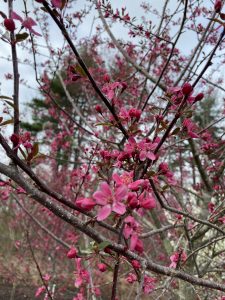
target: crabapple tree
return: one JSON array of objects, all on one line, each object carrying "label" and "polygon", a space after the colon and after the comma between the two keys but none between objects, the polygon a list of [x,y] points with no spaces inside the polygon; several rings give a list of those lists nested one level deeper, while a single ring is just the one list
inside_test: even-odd
[{"label": "crabapple tree", "polygon": [[[225,243],[225,189],[224,182],[225,158],[224,123],[225,119],[223,69],[224,62],[225,10],[223,13],[223,1],[184,0],[176,1],[157,1],[151,5],[147,2],[138,1],[122,6],[117,1],[99,0],[80,1],[50,0],[21,1],[21,7],[17,7],[15,1],[7,0],[1,13],[1,42],[10,54],[12,73],[5,74],[5,79],[13,84],[7,94],[1,94],[0,99],[3,104],[0,117],[0,143],[1,147],[0,178],[1,215],[7,215],[7,223],[17,233],[13,251],[26,272],[27,280],[32,281],[31,258],[39,277],[34,295],[41,299],[126,299],[225,299]],[[30,87],[30,77],[25,82],[21,68],[22,64],[28,64],[32,69],[35,82],[36,96],[30,103],[22,106],[20,88],[24,85]],[[16,280],[15,272],[10,265],[0,262],[9,280]],[[91,32],[81,37],[80,33],[85,22],[91,24]],[[24,58],[17,54],[21,50],[28,55]],[[133,5],[137,10],[134,16]]]}]

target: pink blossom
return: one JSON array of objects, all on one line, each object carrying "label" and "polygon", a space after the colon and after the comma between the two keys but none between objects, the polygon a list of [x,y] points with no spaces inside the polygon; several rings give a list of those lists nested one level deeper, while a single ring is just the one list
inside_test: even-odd
[{"label": "pink blossom", "polygon": [[124,221],[125,223],[123,234],[126,239],[130,238],[130,241],[129,248],[132,252],[134,250],[140,253],[144,252],[143,251],[143,243],[138,237],[140,224],[131,216],[127,216]]},{"label": "pink blossom", "polygon": [[162,164],[161,162],[158,168],[159,175],[163,175],[167,178],[167,182],[171,185],[176,185],[177,182],[175,178],[174,180],[174,176],[173,174],[169,169],[169,167],[167,163],[163,162]]},{"label": "pink blossom", "polygon": [[135,274],[131,273],[130,272],[126,278],[126,280],[127,282],[132,284],[133,283],[136,281],[137,281],[137,276]]},{"label": "pink blossom", "polygon": [[18,14],[13,11],[12,10],[11,17],[12,19],[20,21],[22,24],[22,26],[29,30],[29,31],[35,35],[40,36],[42,35],[40,34],[33,29],[33,27],[37,25],[37,24],[32,18],[28,17],[27,18],[23,20]]},{"label": "pink blossom", "polygon": [[35,297],[39,297],[46,289],[45,286],[42,286],[38,288],[35,294]]},{"label": "pink blossom", "polygon": [[218,218],[218,220],[224,224],[225,224],[225,216],[223,217]]},{"label": "pink blossom", "polygon": [[130,137],[128,140],[128,142],[125,146],[124,149],[124,151],[130,155],[134,155],[136,152],[139,156],[139,158],[141,161],[145,161],[147,158],[151,160],[155,160],[156,158],[154,151],[156,148],[158,143],[149,141],[150,140],[145,139],[137,143],[134,137]]},{"label": "pink blossom", "polygon": [[187,257],[186,253],[182,250],[178,252],[176,252],[171,256],[170,257],[171,263],[169,267],[174,268],[176,268],[178,263],[181,262],[185,262],[187,258]]},{"label": "pink blossom", "polygon": [[112,177],[115,182],[117,186],[125,185],[129,186],[130,183],[132,183],[133,179],[134,172],[132,171],[130,172],[125,172],[121,175],[119,175],[116,173],[114,173]]},{"label": "pink blossom", "polygon": [[139,199],[140,206],[145,209],[152,209],[156,207],[156,202],[154,197],[149,193],[144,192],[139,196],[138,200]]},{"label": "pink blossom", "polygon": [[156,279],[151,277],[147,275],[145,275],[144,278],[144,286],[143,288],[144,294],[148,294],[152,292],[154,290],[155,286]]},{"label": "pink blossom", "polygon": [[84,283],[89,283],[90,279],[90,276],[87,270],[83,269],[81,266],[81,258],[76,258],[75,260],[76,264],[76,268],[75,277],[76,275],[75,283],[75,287],[78,288]]},{"label": "pink blossom", "polygon": [[96,200],[96,204],[102,206],[102,208],[98,211],[97,218],[98,221],[101,221],[105,219],[110,215],[112,211],[120,215],[123,215],[126,211],[126,206],[120,201],[125,200],[126,200],[127,194],[127,188],[124,184],[120,186],[115,188],[113,192],[108,184],[109,183],[104,182],[100,184],[100,189],[93,194],[93,198]]},{"label": "pink blossom", "polygon": [[215,208],[215,204],[211,202],[209,202],[208,205],[208,211],[211,213],[213,213]]},{"label": "pink blossom", "polygon": [[132,263],[131,261],[132,266],[136,269],[140,269],[141,267],[141,266],[140,262],[136,260],[132,260]]},{"label": "pink blossom", "polygon": [[52,278],[51,277],[49,274],[45,274],[43,277],[43,279],[46,281],[48,281]]},{"label": "pink blossom", "polygon": [[187,130],[188,134],[191,138],[199,138],[199,135],[194,132],[196,129],[196,125],[189,119],[185,119],[183,122],[183,127]]}]

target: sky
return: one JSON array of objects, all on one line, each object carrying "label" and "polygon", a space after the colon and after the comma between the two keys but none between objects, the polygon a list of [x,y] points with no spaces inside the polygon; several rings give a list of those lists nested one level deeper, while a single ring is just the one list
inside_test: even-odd
[{"label": "sky", "polygon": [[[19,64],[20,79],[27,83],[28,87],[22,84],[20,86],[20,101],[22,104],[27,103],[33,98],[38,95],[37,84],[35,78],[35,73],[31,62],[28,64]],[[10,45],[0,40],[0,95],[12,96],[13,86],[13,81],[4,79],[7,73],[12,73],[12,63],[5,58],[10,57],[11,50]],[[126,7],[131,17],[136,17],[138,23],[141,23],[141,17],[144,11],[140,9],[140,4],[144,1],[140,0],[122,0],[113,0],[111,2],[114,8]],[[93,18],[98,13],[94,8],[81,25],[78,32],[78,39],[89,36],[91,30]],[[50,36],[49,43],[56,49],[60,49],[63,44],[63,39],[61,34],[51,20],[50,23]],[[191,32],[185,32],[178,45],[183,53],[186,54],[190,53],[190,50],[194,45],[196,41]],[[113,26],[112,31],[116,37],[126,39],[127,37],[127,30],[118,24]],[[18,46],[18,56],[21,61],[23,61],[28,58],[32,63],[32,56],[27,49],[24,49]],[[76,11],[80,11],[84,6],[88,7],[91,1],[87,0],[74,0],[74,7]],[[23,17],[23,11],[24,9],[23,0],[16,0],[14,3],[14,9],[19,15]],[[148,3],[161,12],[164,4],[166,0],[149,0]],[[28,10],[31,12],[30,16],[34,18],[33,9],[34,0],[26,0]],[[0,0],[0,10],[7,14],[7,4],[2,0]],[[170,0],[170,11],[173,11],[178,2],[177,0]],[[39,45],[45,45],[45,39],[37,37],[35,38]],[[154,24],[158,25],[158,20],[153,14],[149,17]],[[40,50],[43,55],[49,56],[48,49],[41,47]],[[24,118],[26,118],[26,111],[23,106],[21,110]],[[36,31],[41,32],[40,24],[34,27]],[[208,4],[212,7],[212,1],[204,0],[204,4]],[[94,29],[97,24],[101,24],[100,20],[96,20],[93,27]],[[38,57],[39,62],[46,60],[46,57]],[[17,20],[16,24],[19,28],[19,23]],[[40,7],[40,5],[36,3],[36,7]],[[4,20],[0,16],[1,22]],[[207,20],[202,20],[203,22],[207,22]],[[1,34],[5,34],[3,30]]]}]

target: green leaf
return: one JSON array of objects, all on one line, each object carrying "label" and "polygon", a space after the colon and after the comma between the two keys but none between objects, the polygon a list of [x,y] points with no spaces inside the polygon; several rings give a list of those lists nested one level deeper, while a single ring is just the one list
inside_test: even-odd
[{"label": "green leaf", "polygon": [[109,122],[103,122],[95,124],[95,126],[113,126],[113,124]]},{"label": "green leaf", "polygon": [[62,0],[62,5],[60,9],[62,10],[65,6],[67,2],[67,0]]},{"label": "green leaf", "polygon": [[13,102],[13,98],[6,96],[2,95],[1,97],[0,95],[0,99],[5,99],[12,100]]},{"label": "green leaf", "polygon": [[83,77],[87,77],[87,76],[85,72],[81,66],[80,65],[76,65],[74,68],[77,73]]},{"label": "green leaf", "polygon": [[176,128],[175,128],[171,134],[172,135],[176,135],[180,132],[180,128],[178,127]]},{"label": "green leaf", "polygon": [[27,39],[29,35],[28,33],[24,32],[20,34],[16,34],[16,42],[21,42]]},{"label": "green leaf", "polygon": [[48,12],[46,8],[44,7],[41,7],[39,8],[45,12]]},{"label": "green leaf", "polygon": [[108,241],[103,241],[105,242],[100,242],[102,243],[98,244],[98,247],[99,251],[105,250],[104,249],[108,246],[112,244]]},{"label": "green leaf", "polygon": [[38,143],[34,143],[32,152],[33,156],[33,157],[37,155],[39,151],[39,144]]},{"label": "green leaf", "polygon": [[13,118],[8,120],[7,120],[1,123],[0,126],[8,125],[9,124],[13,124],[14,120]]},{"label": "green leaf", "polygon": [[4,17],[4,19],[8,17],[1,11],[0,12],[0,16],[1,15],[3,19]]},{"label": "green leaf", "polygon": [[223,26],[224,26],[224,22],[223,22],[220,20],[216,18],[208,18],[208,19],[218,23],[222,25]]}]

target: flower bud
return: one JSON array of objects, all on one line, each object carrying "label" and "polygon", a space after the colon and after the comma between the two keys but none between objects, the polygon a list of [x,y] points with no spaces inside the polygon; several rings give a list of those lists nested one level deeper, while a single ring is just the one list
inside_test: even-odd
[{"label": "flower bud", "polygon": [[103,79],[105,82],[110,82],[110,76],[108,74],[104,74]]},{"label": "flower bud", "polygon": [[189,83],[185,83],[182,88],[182,93],[185,95],[189,95],[192,91],[193,89],[191,84]]},{"label": "flower bud", "polygon": [[96,104],[95,109],[98,113],[102,114],[102,109],[100,105],[97,105]]},{"label": "flower bud", "polygon": [[131,261],[132,266],[136,269],[140,269],[141,267],[141,266],[140,262],[136,260],[132,260],[132,263]]},{"label": "flower bud", "polygon": [[15,29],[15,24],[13,20],[8,18],[5,18],[4,20],[4,24],[5,28],[11,32],[13,32]]},{"label": "flower bud", "polygon": [[20,142],[20,138],[19,135],[15,134],[12,134],[10,138],[10,139],[13,143],[14,147],[18,146]]},{"label": "flower bud", "polygon": [[221,11],[222,7],[222,1],[220,0],[216,0],[214,6],[215,11],[218,13]]},{"label": "flower bud", "polygon": [[73,247],[72,247],[67,254],[67,257],[70,259],[76,258],[77,256],[77,249]]},{"label": "flower bud", "polygon": [[105,272],[107,270],[107,266],[103,263],[99,263],[98,266],[99,271],[101,272]]},{"label": "flower bud", "polygon": [[199,93],[195,98],[195,102],[200,101],[204,98],[204,94],[203,93]]}]

